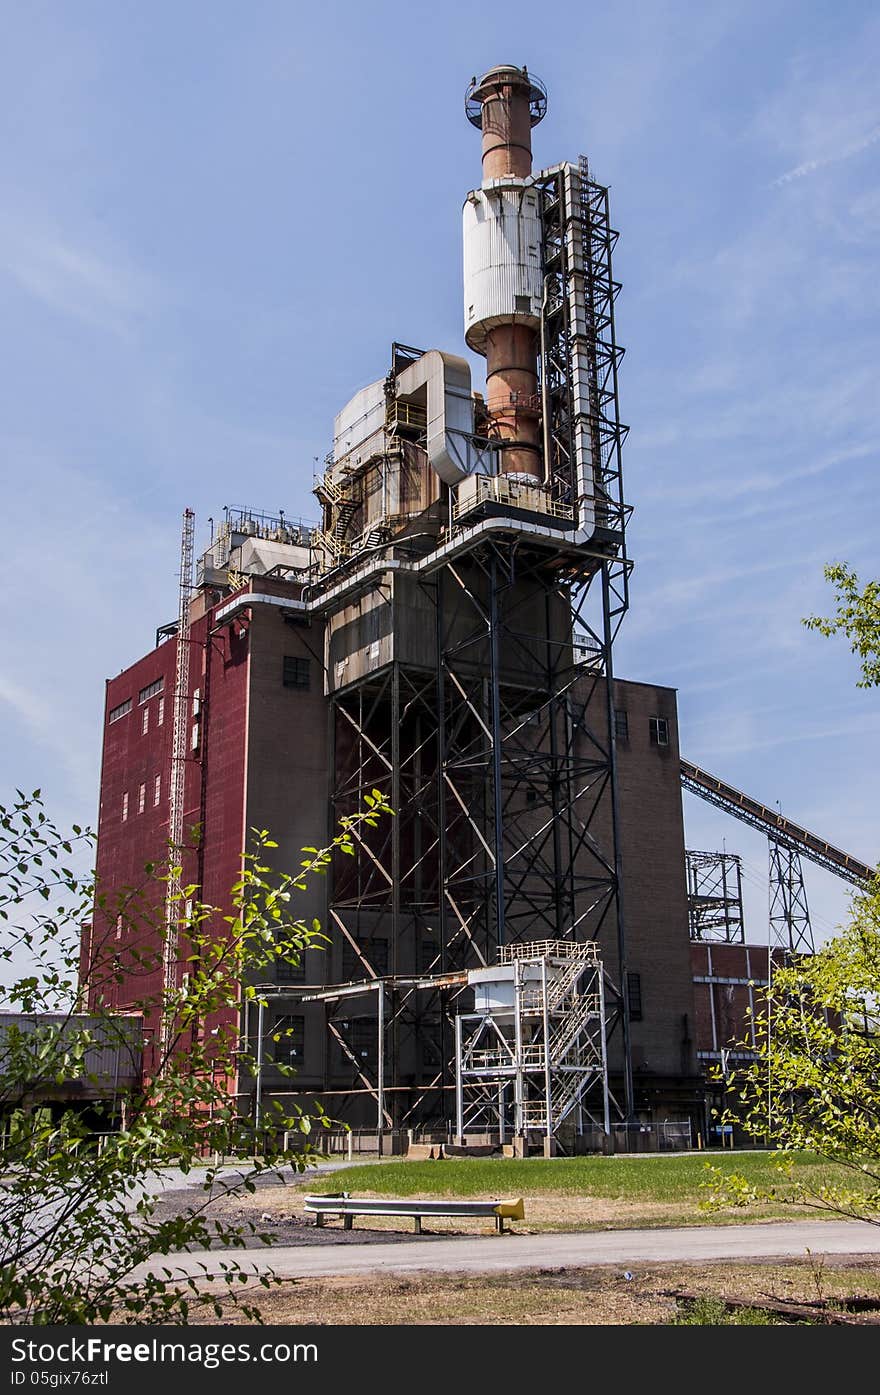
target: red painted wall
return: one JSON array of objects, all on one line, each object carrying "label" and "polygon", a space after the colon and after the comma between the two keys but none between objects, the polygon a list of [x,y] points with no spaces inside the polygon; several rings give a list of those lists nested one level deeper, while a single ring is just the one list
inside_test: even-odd
[{"label": "red painted wall", "polygon": [[[163,865],[167,857],[170,777],[177,642],[172,638],[107,682],[97,848],[99,903],[82,971],[88,981],[90,964],[117,946],[122,955],[121,982],[106,985],[103,1001],[115,1008],[125,1008],[146,998],[157,998],[162,986],[160,938],[150,927],[163,924],[164,886],[144,871],[148,863]],[[240,874],[243,836],[247,714],[248,642],[246,626],[232,625],[212,635],[213,609],[192,624],[184,814],[184,843],[191,846],[183,862],[183,883],[201,883],[201,899],[229,912],[230,889]],[[147,1074],[154,1065],[160,1014],[155,1010],[147,1014],[145,1064]],[[136,941],[152,945],[154,967],[150,970],[136,969],[124,950]],[[158,679],[163,678],[164,713],[159,725],[159,694],[139,703],[139,693]],[[108,714],[130,698],[131,710],[111,723]],[[99,991],[93,976],[88,985],[88,1000],[93,1006]],[[123,909],[119,924],[120,897],[136,894]],[[144,809],[140,810],[140,787],[144,785]],[[128,795],[127,817],[123,818],[124,794]],[[159,781],[159,803],[155,803],[156,777]],[[148,713],[146,733],[143,728],[144,709]]]}]

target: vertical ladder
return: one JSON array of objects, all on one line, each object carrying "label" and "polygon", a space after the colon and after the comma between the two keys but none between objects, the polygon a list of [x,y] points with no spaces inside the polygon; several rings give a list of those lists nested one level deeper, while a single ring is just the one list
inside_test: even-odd
[{"label": "vertical ladder", "polygon": [[173,708],[172,745],[169,790],[169,874],[166,893],[165,918],[165,940],[163,952],[163,997],[160,1039],[160,1062],[166,1062],[173,1029],[173,1011],[169,1007],[170,998],[177,987],[178,945],[178,928],[182,882],[183,839],[187,742],[190,694],[190,603],[192,588],[195,514],[190,508],[183,513],[179,579],[179,616]]}]

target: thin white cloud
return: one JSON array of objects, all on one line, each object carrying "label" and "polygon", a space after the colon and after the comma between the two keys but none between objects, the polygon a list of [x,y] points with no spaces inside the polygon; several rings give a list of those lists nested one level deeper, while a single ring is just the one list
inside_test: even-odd
[{"label": "thin white cloud", "polygon": [[32,691],[0,675],[0,700],[10,706],[18,717],[41,738],[54,717],[50,705]]},{"label": "thin white cloud", "polygon": [[772,181],[772,187],[779,187],[808,176],[819,170],[858,155],[880,141],[880,125],[873,128],[868,134],[859,140],[823,157],[805,161]]},{"label": "thin white cloud", "polygon": [[128,333],[134,320],[148,312],[155,299],[155,289],[143,274],[113,254],[81,245],[51,229],[22,222],[5,228],[0,236],[0,272],[4,272],[21,288],[55,312],[73,317],[93,327],[124,335]]}]

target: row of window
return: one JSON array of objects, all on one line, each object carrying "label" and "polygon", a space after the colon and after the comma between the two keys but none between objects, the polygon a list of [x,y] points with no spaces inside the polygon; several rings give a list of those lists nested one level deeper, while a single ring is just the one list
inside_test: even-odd
[{"label": "row of window", "polygon": [[[650,744],[665,747],[669,745],[669,720],[659,716],[649,716],[649,736]],[[614,717],[615,731],[615,739],[619,742],[629,742],[628,712],[624,709],[615,709]]]},{"label": "row of window", "polygon": [[[159,699],[156,710],[156,727],[162,726],[164,721],[164,709],[165,699],[162,695]],[[149,716],[150,710],[149,706],[144,706],[142,716],[142,734],[147,734],[149,727]]]},{"label": "row of window", "polygon": [[[377,976],[382,977],[389,973],[389,941],[384,938],[358,940],[357,948],[346,940],[342,944],[341,978],[343,982],[362,980],[371,976],[367,963]],[[302,959],[297,964],[279,960],[275,962],[275,980],[281,984],[294,984],[306,982],[306,966]],[[426,974],[439,971],[439,950],[435,941],[425,939],[420,945],[418,972]]]},{"label": "row of window", "polygon": [[[276,1017],[271,1029],[271,1057],[275,1062],[288,1066],[299,1066],[303,1058],[305,1018],[300,1015],[285,1014]],[[377,1024],[374,1017],[346,1022],[342,1034],[346,1044],[347,1051],[337,1042],[336,1048],[340,1066],[352,1059],[348,1052],[360,1061],[375,1059],[377,1052]]]},{"label": "row of window", "polygon": [[[285,1014],[276,1017],[271,1029],[271,1055],[275,1062],[288,1066],[298,1066],[303,1058],[305,1018],[301,1015]],[[349,1052],[361,1061],[376,1057],[377,1051],[377,1024],[374,1017],[347,1022],[342,1033],[348,1050],[337,1043],[337,1052],[341,1063],[350,1061]]]},{"label": "row of window", "polygon": [[[161,693],[164,687],[164,677],[160,677],[150,684],[141,689],[138,695],[138,706],[142,705],[148,702],[154,696]],[[108,724],[112,724],[129,713],[133,707],[132,699],[129,697],[108,712]],[[162,725],[164,718],[164,695],[159,700],[157,725]],[[142,729],[145,734],[148,729],[148,715],[149,709],[144,707]]]},{"label": "row of window", "polygon": [[[145,812],[147,796],[147,782],[139,784],[137,800],[137,813],[141,814]],[[161,800],[161,774],[157,774],[152,783],[152,799],[153,807],[157,807]],[[124,791],[122,798],[122,809],[121,816],[123,823],[129,818],[129,791]]]}]

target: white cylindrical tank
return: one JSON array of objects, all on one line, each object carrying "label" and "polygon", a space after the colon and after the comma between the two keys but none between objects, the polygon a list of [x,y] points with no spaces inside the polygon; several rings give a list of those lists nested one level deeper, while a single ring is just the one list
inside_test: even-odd
[{"label": "white cylindrical tank", "polygon": [[521,323],[537,330],[540,324],[543,282],[539,193],[530,181],[509,176],[488,182],[468,195],[463,208],[464,279],[464,313],[466,342],[475,352],[484,352],[486,331],[501,323]]},{"label": "white cylindrical tank", "polygon": [[[501,1014],[514,1011],[516,998],[515,985],[515,965],[497,965],[468,971],[468,984],[475,992],[475,1011],[493,1014]],[[525,963],[521,969],[521,984],[534,988],[540,984],[542,976],[541,965],[536,963]]]}]

